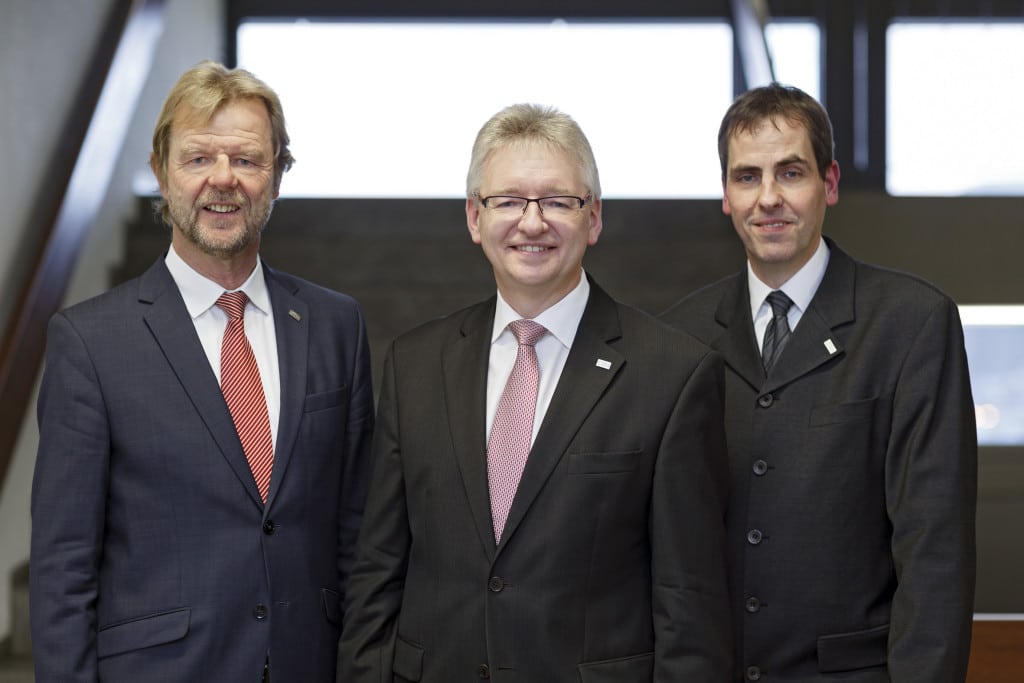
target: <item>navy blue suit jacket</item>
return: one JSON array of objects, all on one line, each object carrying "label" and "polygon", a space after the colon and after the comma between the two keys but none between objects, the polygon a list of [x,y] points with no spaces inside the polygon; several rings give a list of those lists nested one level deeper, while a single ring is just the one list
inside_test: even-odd
[{"label": "navy blue suit jacket", "polygon": [[281,379],[281,412],[268,503],[263,505],[219,387],[178,290],[161,258],[141,277],[55,315],[50,323],[44,376],[38,407],[40,441],[32,494],[31,615],[37,683],[172,681],[258,681],[268,654],[275,681],[334,681],[343,593],[365,497],[366,457],[373,421],[372,385],[364,321],[356,301],[280,272],[264,269],[274,314]]}]

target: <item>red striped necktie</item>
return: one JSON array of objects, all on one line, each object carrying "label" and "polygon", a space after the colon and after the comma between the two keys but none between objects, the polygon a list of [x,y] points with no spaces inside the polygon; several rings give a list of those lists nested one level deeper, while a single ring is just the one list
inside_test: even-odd
[{"label": "red striped necktie", "polygon": [[243,291],[223,293],[216,303],[228,316],[229,320],[223,338],[221,352],[221,387],[244,451],[263,501],[267,500],[273,462],[273,445],[266,401],[256,360],[244,330],[244,312],[249,299]]}]

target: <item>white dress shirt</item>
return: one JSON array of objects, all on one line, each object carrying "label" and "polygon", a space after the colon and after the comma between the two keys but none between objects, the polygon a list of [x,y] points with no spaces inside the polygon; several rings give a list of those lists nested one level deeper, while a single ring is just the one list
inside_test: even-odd
[{"label": "white dress shirt", "polygon": [[[535,345],[540,375],[531,446],[537,434],[556,387],[574,339],[588,299],[590,288],[584,272],[579,284],[561,300],[532,319],[549,330]],[[489,361],[487,387],[486,430],[489,437],[498,403],[513,367],[519,347],[516,337],[508,327],[509,323],[522,318],[502,297],[499,291],[497,300]]]},{"label": "white dress shirt", "polygon": [[[822,238],[812,258],[795,274],[779,288],[793,301],[787,316],[790,330],[795,331],[796,327],[811,301],[826,271],[829,259],[829,249]],[[747,268],[751,310],[758,350],[762,348],[765,332],[772,315],[771,305],[766,302],[766,297],[774,290],[755,276],[748,261]]]},{"label": "white dress shirt", "polygon": [[[245,332],[255,357],[265,394],[272,437],[272,443],[276,445],[280,408],[280,379],[274,321],[269,295],[259,257],[250,277],[237,289],[245,292],[250,299],[244,313]],[[221,346],[228,319],[227,313],[214,304],[226,290],[218,284],[200,274],[179,257],[171,245],[164,261],[181,294],[203,348],[219,385],[221,369]]]}]

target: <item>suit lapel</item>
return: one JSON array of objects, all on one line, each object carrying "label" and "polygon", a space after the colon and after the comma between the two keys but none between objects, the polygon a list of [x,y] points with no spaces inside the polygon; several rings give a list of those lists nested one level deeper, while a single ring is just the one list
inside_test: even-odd
[{"label": "suit lapel", "polygon": [[256,504],[262,506],[261,499],[225,401],[180,294],[161,257],[139,280],[139,302],[150,305],[143,318],[207,428],[231,467]]},{"label": "suit lapel", "polygon": [[756,390],[764,383],[764,372],[754,333],[752,319],[750,314],[749,293],[745,271],[741,271],[732,281],[720,301],[715,314],[716,321],[723,328],[719,337],[711,341],[710,345],[722,355],[724,362]]},{"label": "suit lapel", "polygon": [[854,305],[855,263],[830,240],[826,240],[830,249],[829,263],[824,278],[786,346],[773,367],[762,390],[770,392],[793,381],[845,352],[841,339],[835,333],[835,329],[855,319]]},{"label": "suit lapel", "polygon": [[492,298],[469,311],[463,320],[459,333],[442,351],[442,372],[444,380],[444,398],[454,453],[461,473],[466,494],[482,546],[489,559],[494,557],[495,549],[489,494],[486,455],[486,392],[491,330],[493,326],[496,298]]},{"label": "suit lapel", "polygon": [[[588,302],[564,367],[528,458],[504,528],[498,552],[507,545],[532,504],[564,454],[579,428],[616,375],[621,371],[626,359],[607,343],[621,337],[616,303],[591,280],[591,290]],[[606,361],[609,367],[598,366],[598,361]]]},{"label": "suit lapel", "polygon": [[280,410],[277,439],[274,452],[274,461],[266,509],[270,508],[281,486],[281,482],[292,456],[300,422],[302,418],[306,393],[309,339],[309,311],[306,302],[296,297],[294,289],[289,289],[274,275],[274,271],[264,266],[265,278],[270,296],[273,312],[280,372]]}]

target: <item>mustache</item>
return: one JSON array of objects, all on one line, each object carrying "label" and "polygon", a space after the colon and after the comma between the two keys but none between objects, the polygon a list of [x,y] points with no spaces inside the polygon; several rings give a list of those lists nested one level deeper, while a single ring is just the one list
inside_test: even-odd
[{"label": "mustache", "polygon": [[200,197],[198,204],[202,205],[217,204],[236,204],[244,207],[247,203],[245,196],[239,193],[229,192],[210,192]]}]

